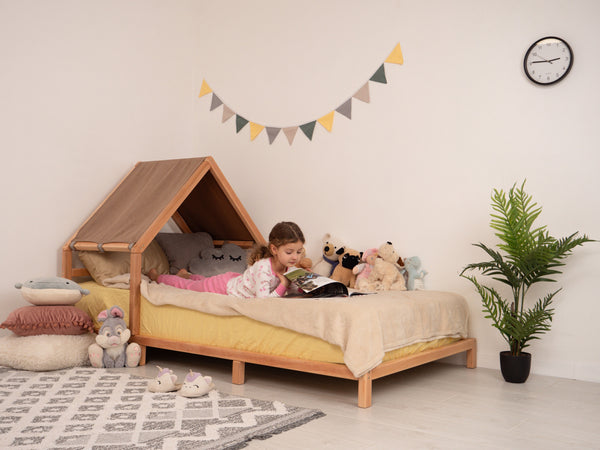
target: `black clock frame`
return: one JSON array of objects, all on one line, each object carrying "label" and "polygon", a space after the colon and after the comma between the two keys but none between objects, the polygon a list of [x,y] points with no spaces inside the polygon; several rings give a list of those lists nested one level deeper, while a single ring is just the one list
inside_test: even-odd
[{"label": "black clock frame", "polygon": [[[546,86],[554,84],[564,79],[569,73],[572,67],[574,59],[574,55],[572,49],[568,43],[563,39],[559,37],[553,36],[547,36],[536,40],[528,49],[525,54],[523,61],[523,68],[526,75],[530,80],[538,85]],[[527,60],[529,55],[534,48],[542,41],[548,39],[555,39],[561,41],[567,48],[569,50],[570,56],[569,64],[565,73],[559,78],[553,81],[547,83],[541,82],[533,78],[530,74],[527,68]]]}]

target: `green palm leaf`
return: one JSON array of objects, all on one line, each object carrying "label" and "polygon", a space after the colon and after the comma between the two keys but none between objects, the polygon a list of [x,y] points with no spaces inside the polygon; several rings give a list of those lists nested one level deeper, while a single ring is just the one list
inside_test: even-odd
[{"label": "green palm leaf", "polygon": [[[525,182],[518,188],[516,184],[506,193],[502,190],[494,190],[492,194],[492,211],[490,225],[501,242],[497,246],[497,250],[489,247],[482,243],[474,244],[485,252],[489,259],[482,262],[467,264],[460,275],[473,283],[481,298],[485,317],[492,320],[492,325],[497,328],[508,343],[513,354],[517,355],[533,340],[550,330],[554,310],[551,306],[553,298],[561,289],[555,291],[538,300],[531,308],[525,308],[526,293],[533,284],[541,282],[556,282],[555,277],[563,272],[559,269],[565,265],[565,260],[572,252],[574,248],[588,242],[595,242],[585,235],[580,235],[576,232],[564,238],[556,239],[549,234],[546,226],[536,226],[535,222],[539,217],[542,210],[524,190]],[[512,295],[512,301],[505,300],[497,290],[478,281],[474,276],[465,274],[470,271],[478,271],[483,275],[510,287]]]}]

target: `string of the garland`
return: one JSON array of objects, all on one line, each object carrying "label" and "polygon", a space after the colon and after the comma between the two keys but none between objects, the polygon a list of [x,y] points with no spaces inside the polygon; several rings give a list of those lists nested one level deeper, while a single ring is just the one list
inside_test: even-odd
[{"label": "string of the garland", "polygon": [[236,126],[236,132],[239,133],[245,126],[249,124],[250,132],[250,138],[253,142],[265,129],[270,144],[272,144],[282,130],[291,146],[299,128],[311,142],[317,122],[330,133],[333,127],[334,115],[336,112],[344,116],[348,119],[352,119],[352,100],[355,99],[366,103],[370,103],[369,81],[378,83],[387,84],[387,80],[385,72],[385,63],[398,64],[403,64],[403,57],[400,44],[398,44],[368,81],[364,83],[360,89],[351,97],[329,113],[315,120],[299,125],[287,127],[275,127],[262,125],[248,120],[235,112],[225,104],[210,87],[207,82],[203,79],[199,96],[201,98],[212,92],[212,98],[210,107],[210,111],[213,111],[221,106],[223,107],[222,116],[222,124],[235,116]]}]

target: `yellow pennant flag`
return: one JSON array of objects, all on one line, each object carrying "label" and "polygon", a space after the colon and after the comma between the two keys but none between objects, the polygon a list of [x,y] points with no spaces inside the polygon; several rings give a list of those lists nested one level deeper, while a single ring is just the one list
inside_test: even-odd
[{"label": "yellow pennant flag", "polygon": [[251,122],[250,123],[250,132],[251,140],[253,141],[262,131],[265,127],[261,125]]},{"label": "yellow pennant flag", "polygon": [[331,132],[333,124],[334,116],[334,111],[331,111],[331,112],[324,116],[318,119],[318,121],[327,131]]},{"label": "yellow pennant flag", "polygon": [[386,63],[403,64],[403,57],[401,49],[399,42],[397,45],[385,61]]},{"label": "yellow pennant flag", "polygon": [[207,81],[203,80],[200,92],[199,97],[201,97],[207,94],[212,92],[212,90],[206,82]]}]

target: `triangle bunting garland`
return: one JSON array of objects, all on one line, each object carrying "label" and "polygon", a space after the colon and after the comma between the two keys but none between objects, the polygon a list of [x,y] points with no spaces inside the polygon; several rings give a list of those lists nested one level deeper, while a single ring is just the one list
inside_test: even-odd
[{"label": "triangle bunting garland", "polygon": [[370,93],[369,82],[387,84],[387,79],[385,71],[385,64],[396,64],[401,65],[405,62],[399,42],[385,60],[367,81],[353,95],[332,111],[316,119],[300,125],[285,127],[264,126],[246,119],[234,111],[224,103],[211,88],[205,80],[202,81],[199,96],[201,98],[212,92],[210,107],[211,111],[223,106],[221,123],[226,122],[235,115],[236,133],[240,132],[246,125],[250,124],[250,140],[254,141],[265,129],[269,144],[271,146],[282,130],[290,146],[291,146],[297,134],[299,128],[310,142],[313,138],[317,121],[326,131],[331,132],[333,128],[335,112],[351,120],[352,118],[352,103],[353,99],[366,103],[370,103]]}]

